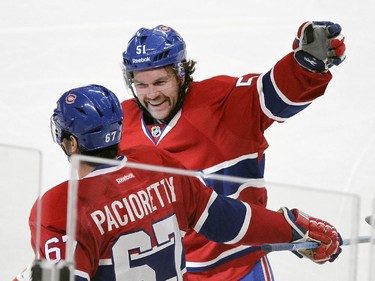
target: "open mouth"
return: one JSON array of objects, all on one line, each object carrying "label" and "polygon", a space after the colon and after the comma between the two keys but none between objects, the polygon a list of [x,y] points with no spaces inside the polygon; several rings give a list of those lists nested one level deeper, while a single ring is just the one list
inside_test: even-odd
[{"label": "open mouth", "polygon": [[164,100],[158,103],[152,103],[148,102],[149,107],[159,107],[168,101]]}]

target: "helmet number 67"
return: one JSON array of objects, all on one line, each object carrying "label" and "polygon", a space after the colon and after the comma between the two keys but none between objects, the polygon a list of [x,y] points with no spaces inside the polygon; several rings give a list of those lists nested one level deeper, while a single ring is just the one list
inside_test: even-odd
[{"label": "helmet number 67", "polygon": [[116,134],[117,132],[115,131],[113,132],[111,132],[105,135],[105,142],[107,143],[115,140]]}]

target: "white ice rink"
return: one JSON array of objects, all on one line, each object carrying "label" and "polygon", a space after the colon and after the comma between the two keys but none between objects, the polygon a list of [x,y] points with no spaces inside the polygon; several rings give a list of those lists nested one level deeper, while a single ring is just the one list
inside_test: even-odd
[{"label": "white ice rink", "polygon": [[[0,280],[11,280],[33,257],[29,243],[28,212],[37,194],[37,159],[39,150],[42,160],[41,186],[46,190],[69,177],[69,164],[60,148],[50,138],[49,119],[57,100],[67,89],[93,83],[102,84],[116,93],[121,100],[129,98],[122,79],[121,68],[122,53],[129,39],[138,28],[165,24],[174,27],[186,41],[189,57],[198,61],[195,81],[221,74],[238,76],[250,72],[266,72],[278,60],[290,51],[295,33],[301,23],[308,20],[330,20],[341,24],[347,47],[347,59],[341,66],[332,68],[333,78],[327,89],[326,94],[301,113],[283,124],[275,124],[266,133],[270,146],[267,151],[266,180],[293,186],[301,186],[349,194],[360,199],[358,235],[370,235],[370,230],[363,218],[371,212],[371,204],[375,194],[375,92],[372,88],[375,62],[374,48],[375,2],[369,0],[351,1],[296,1],[258,1],[235,0],[229,1],[151,1],[47,0],[1,0],[0,5],[0,117],[1,123],[0,144],[32,148],[37,151],[30,154],[14,152],[9,159],[0,159]],[[309,212],[330,218],[333,213],[343,210],[337,218],[339,224],[351,225],[344,219],[354,213],[351,203],[342,208],[346,197],[315,192],[289,191],[270,185],[269,191],[272,205],[279,206],[286,205],[291,196],[301,210],[305,205]],[[332,281],[323,274],[313,276],[322,266],[313,264],[306,273],[305,263],[288,253],[273,253],[270,257],[278,281],[311,280]],[[369,248],[360,246],[356,281],[370,280]],[[341,265],[322,265],[336,271]],[[4,163],[14,163],[14,170]],[[32,182],[20,184],[30,178]],[[340,269],[345,272],[347,264]],[[335,225],[335,218],[329,220]]]}]

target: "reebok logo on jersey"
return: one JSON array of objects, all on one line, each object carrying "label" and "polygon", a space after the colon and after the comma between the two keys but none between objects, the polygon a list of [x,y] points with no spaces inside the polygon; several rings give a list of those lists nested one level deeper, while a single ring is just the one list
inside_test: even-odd
[{"label": "reebok logo on jersey", "polygon": [[120,184],[130,179],[135,177],[133,173],[132,173],[125,175],[122,177],[116,179],[116,181],[119,185]]},{"label": "reebok logo on jersey", "polygon": [[151,58],[149,57],[144,58],[134,59],[133,57],[132,62],[132,63],[136,63],[149,62],[151,61]]}]

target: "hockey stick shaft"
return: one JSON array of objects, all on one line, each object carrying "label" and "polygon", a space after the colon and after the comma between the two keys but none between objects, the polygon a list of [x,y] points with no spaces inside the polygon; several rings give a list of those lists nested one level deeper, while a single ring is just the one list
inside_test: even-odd
[{"label": "hockey stick shaft", "polygon": [[[282,243],[268,244],[264,244],[261,246],[261,250],[268,253],[278,251],[294,251],[304,249],[313,249],[318,247],[320,243],[314,242],[302,242],[298,243]],[[351,244],[364,243],[369,243],[371,239],[370,236],[361,236],[356,239],[344,239],[343,242],[342,246],[346,246]]]}]

